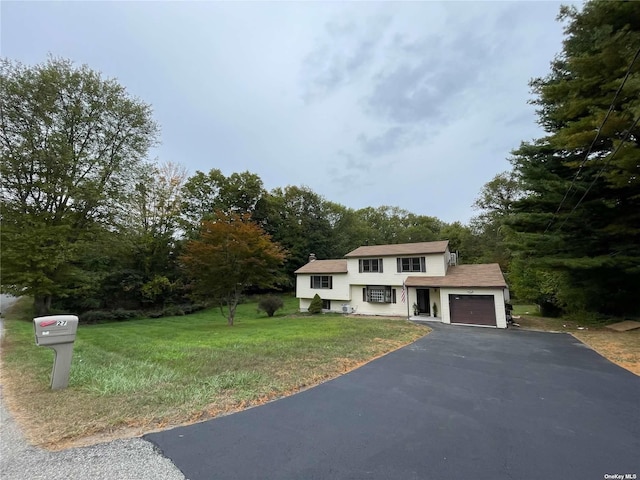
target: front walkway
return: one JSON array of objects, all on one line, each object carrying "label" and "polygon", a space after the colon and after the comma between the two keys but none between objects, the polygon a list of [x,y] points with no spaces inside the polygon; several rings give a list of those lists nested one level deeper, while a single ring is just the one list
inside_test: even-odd
[{"label": "front walkway", "polygon": [[418,322],[433,322],[442,323],[442,318],[440,317],[433,317],[429,315],[423,314],[425,315],[416,315],[418,316],[413,315],[409,317],[410,322],[411,321]]}]

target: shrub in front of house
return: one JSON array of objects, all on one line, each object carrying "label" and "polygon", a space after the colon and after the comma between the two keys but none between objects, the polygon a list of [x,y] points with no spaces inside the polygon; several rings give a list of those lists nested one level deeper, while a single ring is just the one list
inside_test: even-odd
[{"label": "shrub in front of house", "polygon": [[308,311],[309,313],[314,314],[322,313],[322,300],[318,294],[316,294],[313,298],[309,306]]}]

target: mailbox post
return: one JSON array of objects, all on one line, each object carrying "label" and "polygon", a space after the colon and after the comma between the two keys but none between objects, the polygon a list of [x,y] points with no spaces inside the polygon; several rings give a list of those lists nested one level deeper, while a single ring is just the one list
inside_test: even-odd
[{"label": "mailbox post", "polygon": [[35,341],[37,346],[43,346],[51,348],[55,351],[55,356],[51,379],[51,389],[62,389],[68,386],[73,349],[78,323],[78,317],[71,315],[54,315],[34,318]]}]

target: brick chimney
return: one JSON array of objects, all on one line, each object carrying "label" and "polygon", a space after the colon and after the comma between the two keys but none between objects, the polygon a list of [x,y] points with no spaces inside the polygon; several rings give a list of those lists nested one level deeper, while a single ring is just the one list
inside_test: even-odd
[{"label": "brick chimney", "polygon": [[317,259],[315,254],[310,252],[308,261],[311,262],[315,261]]}]

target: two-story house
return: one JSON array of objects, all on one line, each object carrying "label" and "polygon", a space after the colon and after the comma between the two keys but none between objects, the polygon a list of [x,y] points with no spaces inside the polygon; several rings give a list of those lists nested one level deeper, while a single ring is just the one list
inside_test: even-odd
[{"label": "two-story house", "polygon": [[366,315],[426,317],[446,323],[488,326],[503,328],[507,327],[505,304],[508,299],[508,287],[498,264],[457,265],[456,255],[449,252],[448,241],[415,243],[368,246],[362,246],[345,255],[345,259],[320,260],[311,255],[308,263],[296,271],[296,295],[300,300],[300,311],[306,311],[313,297],[318,294],[323,301],[323,310]]}]

